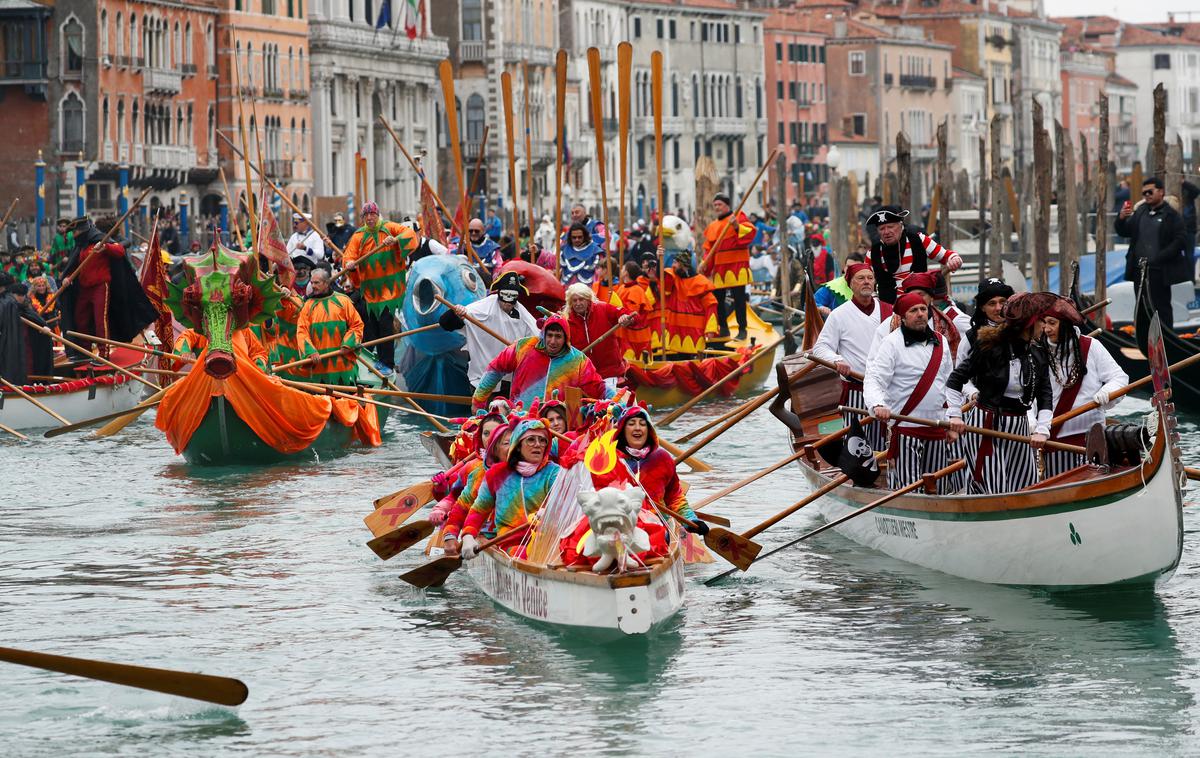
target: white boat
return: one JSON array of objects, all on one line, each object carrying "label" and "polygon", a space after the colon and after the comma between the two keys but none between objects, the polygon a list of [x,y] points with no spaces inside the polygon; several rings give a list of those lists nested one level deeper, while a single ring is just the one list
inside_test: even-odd
[{"label": "white boat", "polygon": [[[1183,471],[1171,404],[1158,401],[1159,419],[1152,446],[1140,465],[1106,469],[1085,465],[1016,493],[1001,496],[907,494],[834,528],[838,532],[855,542],[901,560],[970,580],[1054,591],[1158,585],[1170,578],[1180,561],[1183,543],[1182,494]],[[843,485],[816,502],[821,514],[831,522],[883,496],[888,490]],[[800,466],[814,491],[841,473],[814,454],[800,458]],[[792,389],[793,407],[799,409],[825,403],[817,398],[829,391],[816,382]],[[817,425],[830,417],[818,413],[804,419],[805,434],[792,436],[794,449],[799,450],[820,436]]]},{"label": "white boat", "polygon": [[[54,384],[30,385],[21,388],[28,394],[72,423],[107,414],[127,410],[138,404],[141,398],[143,385],[121,374],[99,374],[94,377],[67,380]],[[17,430],[57,427],[61,425],[57,419],[16,393],[5,389],[0,395],[0,423]]]},{"label": "white boat", "polygon": [[599,637],[618,638],[649,633],[669,620],[681,609],[684,598],[684,561],[676,539],[669,554],[646,569],[616,574],[598,574],[536,564],[509,556],[497,548],[487,550],[465,564],[469,575],[493,601],[516,614],[532,620],[588,632]]}]

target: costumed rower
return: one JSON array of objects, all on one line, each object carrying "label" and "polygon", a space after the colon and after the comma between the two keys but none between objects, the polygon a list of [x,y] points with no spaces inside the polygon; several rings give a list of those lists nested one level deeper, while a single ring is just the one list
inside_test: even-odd
[{"label": "costumed rower", "polygon": [[597,264],[603,257],[603,249],[592,240],[583,224],[573,223],[568,232],[566,240],[561,248],[561,280],[565,287],[578,282],[590,287],[595,279]]},{"label": "costumed rower", "polygon": [[289,257],[297,255],[306,255],[317,264],[327,263],[327,254],[323,240],[312,226],[311,216],[293,213],[292,220],[294,231],[287,243],[287,250]]},{"label": "costumed rower", "polygon": [[1037,481],[1036,450],[1040,450],[1048,437],[1053,405],[1053,395],[1049,377],[1048,359],[1040,338],[1044,328],[1039,319],[1055,304],[1057,296],[1051,293],[1016,294],[1005,303],[1002,326],[979,328],[972,351],[954,370],[947,381],[946,399],[950,428],[960,434],[965,424],[962,419],[963,388],[969,381],[979,390],[977,400],[982,416],[981,427],[1023,436],[1029,436],[1030,424],[1028,413],[1036,405],[1036,424],[1031,444],[983,436],[975,454],[970,486],[972,492],[978,494],[998,494],[1021,490]]},{"label": "costumed rower", "polygon": [[[892,316],[892,306],[874,297],[875,277],[869,264],[859,263],[848,266],[845,274],[852,291],[852,299],[831,311],[811,352],[817,357],[836,364],[842,379],[841,404],[858,407],[863,405],[862,386],[860,382],[851,378],[849,373],[865,374],[870,346],[880,324]],[[885,440],[879,424],[873,424],[863,429],[867,439],[876,451],[884,450]],[[845,414],[845,420],[848,425],[852,416]]]},{"label": "costumed rower", "polygon": [[468,225],[468,232],[472,247],[489,272],[493,272],[504,263],[500,251],[500,247],[497,242],[491,239],[486,235],[483,221],[477,218],[472,218]]},{"label": "costumed rower", "polygon": [[[945,383],[952,370],[950,347],[946,338],[929,328],[929,307],[920,293],[910,291],[897,299],[894,312],[902,315],[898,329],[886,335],[868,366],[864,378],[864,401],[880,424],[889,421],[894,413],[941,420],[945,418]],[[900,422],[892,427],[888,455],[888,485],[894,490],[918,481],[923,475],[944,468],[955,455],[957,433],[948,434],[946,429]],[[943,494],[959,491],[963,485],[962,478],[956,474],[938,480],[938,493]]]},{"label": "costumed rower", "polygon": [[[442,537],[457,539],[467,514],[475,500],[487,469],[507,456],[509,426],[501,415],[488,413],[479,420],[471,419],[462,427],[465,433],[469,424],[474,423],[474,429],[470,431],[470,444],[473,451],[447,472],[439,476],[446,480],[446,492],[431,510],[428,519],[433,525],[443,527]],[[499,428],[504,434],[495,434]]]},{"label": "costumed rower", "polygon": [[[602,253],[608,250],[608,244],[609,233],[604,223],[598,219],[592,219],[583,205],[577,203],[572,206],[570,212],[570,227],[579,224],[583,226],[589,238]],[[560,242],[564,247],[568,241],[569,227],[567,231],[560,236]]]},{"label": "costumed rower", "polygon": [[[707,345],[706,336],[717,332],[717,302],[712,290],[712,284],[705,275],[693,273],[688,254],[678,254],[665,274],[664,283],[664,301],[667,343],[666,351],[668,359],[688,359],[704,352]],[[653,335],[657,336],[659,330],[657,324],[650,324]]]},{"label": "costumed rower", "polygon": [[638,360],[651,350],[651,331],[658,323],[655,297],[641,267],[636,261],[627,260],[621,272],[621,281],[615,290],[625,308],[638,317],[631,326],[620,329],[617,334],[626,359]]},{"label": "costumed rower", "polygon": [[[936,272],[921,272],[912,274],[906,278],[901,287],[903,293],[917,293],[928,308],[928,320],[933,331],[945,337],[950,350],[952,365],[954,365],[961,339],[961,334],[951,318],[936,308],[934,294],[939,287],[938,281],[940,274]],[[889,334],[899,328],[902,322],[902,315],[894,309],[891,317],[883,321],[876,330],[868,356],[868,364],[872,361],[880,342]]]},{"label": "costumed rower", "polygon": [[[1079,326],[1085,321],[1070,300],[1060,297],[1048,313],[1043,315],[1044,337],[1049,358],[1050,376],[1054,399],[1054,417],[1060,416],[1081,405],[1094,401],[1101,407],[1064,422],[1058,429],[1052,429],[1051,439],[1069,444],[1086,446],[1086,433],[1095,424],[1105,425],[1106,411],[1118,402],[1120,398],[1110,404],[1111,394],[1129,383],[1129,378],[1099,341],[1080,334]],[[1045,477],[1049,478],[1084,464],[1086,458],[1081,454],[1063,450],[1045,450],[1043,454]]]},{"label": "costumed rower", "polygon": [[19,386],[26,384],[28,374],[52,375],[53,363],[52,347],[48,337],[27,327],[20,319],[24,318],[45,327],[45,322],[28,301],[26,285],[15,281],[11,275],[0,271],[0,377]]},{"label": "costumed rower", "polygon": [[[446,331],[464,330],[469,361],[467,375],[472,386],[477,387],[492,360],[510,345],[523,338],[538,336],[537,321],[519,301],[519,296],[529,294],[521,276],[509,270],[492,282],[488,296],[466,306],[457,305],[443,313],[438,324]],[[468,315],[509,340],[507,344],[501,342],[466,319]]]},{"label": "costumed rower", "polygon": [[303,304],[297,323],[297,344],[303,358],[341,348],[340,353],[314,362],[309,381],[353,386],[358,375],[355,348],[362,343],[364,325],[349,297],[332,289],[330,274],[322,268],[313,272],[311,282],[312,296]]},{"label": "costumed rower", "polygon": [[490,364],[478,384],[473,397],[474,408],[482,408],[504,376],[511,373],[513,377],[510,397],[514,403],[520,402],[527,408],[531,407],[534,400],[548,396],[555,390],[565,397],[567,387],[578,387],[586,397],[607,399],[613,395],[588,358],[569,344],[569,329],[566,319],[556,314],[546,318],[540,339],[532,337],[522,339],[502,351]]},{"label": "costumed rower", "polygon": [[[144,293],[122,245],[110,240],[101,250],[98,245],[105,235],[86,217],[81,217],[73,226],[77,246],[66,264],[64,276],[79,272],[73,283],[59,291],[64,331],[75,331],[126,343],[158,318],[158,313]],[[85,345],[102,357],[108,358],[111,348],[104,343]],[[107,227],[116,224],[115,219],[108,218]]]},{"label": "costumed rower", "polygon": [[[360,289],[369,314],[364,323],[364,339],[370,341],[390,336],[395,333],[394,313],[401,307],[404,296],[409,254],[417,248],[417,237],[411,229],[396,223],[382,221],[378,206],[373,202],[366,202],[360,210],[364,225],[354,233],[344,252],[343,259],[345,267],[354,286]],[[395,343],[387,343],[381,346],[376,368],[386,373],[395,367]]]},{"label": "costumed rower", "polygon": [[[728,314],[726,302],[727,295],[733,299],[735,317],[739,329],[736,339],[745,340],[747,335],[747,286],[751,283],[750,258],[749,247],[758,231],[743,212],[733,219],[729,195],[718,193],[711,204],[718,217],[705,228],[704,253],[700,269],[701,274],[710,275],[717,306],[717,324],[720,336],[729,337]],[[714,249],[725,225],[729,226],[718,247]]]},{"label": "costumed rower", "polygon": [[[526,523],[529,517],[543,505],[561,468],[549,458],[549,433],[542,419],[528,418],[518,421],[512,431],[509,451],[505,460],[490,467],[484,475],[482,485],[467,516],[462,530],[461,551],[464,558],[474,558],[478,539],[489,519],[494,523],[496,535],[502,535]],[[452,543],[448,542],[446,548],[449,554],[452,550]]]},{"label": "costumed rower", "polygon": [[[614,326],[632,327],[635,323],[636,317],[626,309],[598,300],[592,289],[582,284],[574,284],[566,289],[566,315],[569,323],[572,348],[582,350],[605,334]],[[608,386],[615,391],[617,382],[624,378],[627,367],[623,357],[619,338],[614,334],[598,342],[590,351],[589,358]]]},{"label": "costumed rower", "polygon": [[871,265],[879,287],[879,298],[885,302],[893,303],[897,296],[897,287],[911,273],[928,271],[928,260],[940,263],[951,273],[963,266],[961,257],[915,227],[904,223],[910,212],[889,204],[870,214],[867,224],[877,228],[878,237],[867,256],[867,262]]},{"label": "costumed rower", "polygon": [[[964,338],[959,347],[956,365],[966,360],[976,342],[979,329],[986,327],[999,327],[1003,322],[1003,308],[1009,297],[1013,295],[1013,289],[998,278],[989,278],[980,284],[974,299],[974,310],[965,327],[961,328]],[[978,434],[964,431],[959,438],[959,448],[967,463],[966,471],[974,471],[975,458],[982,441]],[[984,413],[977,403],[973,402],[963,416],[966,426],[982,427],[985,420]],[[973,401],[978,394],[976,387],[968,381],[963,389],[964,397]]]}]

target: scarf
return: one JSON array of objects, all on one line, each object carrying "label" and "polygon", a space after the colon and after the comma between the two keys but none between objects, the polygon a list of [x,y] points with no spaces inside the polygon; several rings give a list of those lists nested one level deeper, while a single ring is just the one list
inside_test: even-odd
[{"label": "scarf", "polygon": [[633,458],[641,460],[646,458],[652,450],[649,446],[646,446],[638,449],[630,448],[626,448],[625,452]]},{"label": "scarf", "polygon": [[533,475],[537,472],[539,468],[538,464],[523,461],[519,461],[515,467],[516,471],[521,477],[525,478]]}]

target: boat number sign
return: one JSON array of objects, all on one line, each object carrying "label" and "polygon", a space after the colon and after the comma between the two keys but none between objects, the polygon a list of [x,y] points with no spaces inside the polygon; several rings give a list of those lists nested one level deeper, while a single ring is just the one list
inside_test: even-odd
[{"label": "boat number sign", "polygon": [[497,561],[488,560],[483,580],[489,593],[499,602],[528,616],[540,619],[548,619],[548,595],[540,579],[523,573],[513,573],[501,571]]},{"label": "boat number sign", "polygon": [[916,522],[910,520],[876,515],[874,518],[877,531],[881,534],[887,536],[892,536],[915,540],[919,539]]}]

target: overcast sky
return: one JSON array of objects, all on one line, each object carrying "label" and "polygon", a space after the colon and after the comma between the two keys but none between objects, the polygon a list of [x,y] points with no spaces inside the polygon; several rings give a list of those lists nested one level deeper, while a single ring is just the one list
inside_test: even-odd
[{"label": "overcast sky", "polygon": [[[1168,11],[1181,11],[1194,10],[1190,20],[1200,22],[1200,9],[1195,4],[1195,0],[1045,0],[1045,7],[1048,15],[1056,16],[1109,15],[1127,21],[1137,22],[1166,21]],[[1189,20],[1185,14],[1181,13],[1176,17],[1183,21]]]}]

